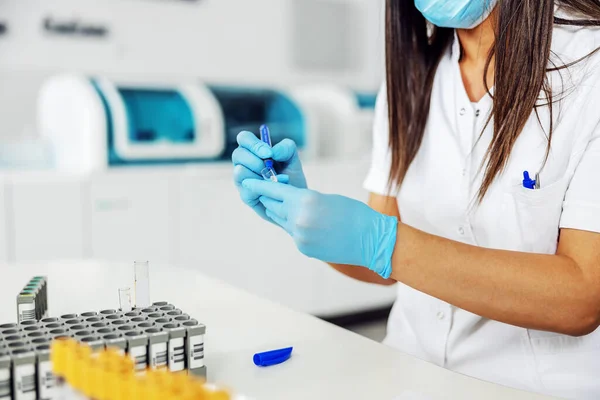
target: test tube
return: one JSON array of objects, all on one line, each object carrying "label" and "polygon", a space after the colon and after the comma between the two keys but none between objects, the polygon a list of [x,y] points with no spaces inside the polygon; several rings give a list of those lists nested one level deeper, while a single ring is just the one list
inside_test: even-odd
[{"label": "test tube", "polygon": [[0,399],[11,399],[12,394],[11,379],[11,359],[8,354],[4,353],[0,350]]},{"label": "test tube", "polygon": [[52,372],[50,358],[50,346],[47,344],[43,344],[36,347],[37,365],[37,378],[38,396],[40,400],[46,400],[53,399],[56,391],[55,386],[55,378]]},{"label": "test tube", "polygon": [[169,334],[161,329],[159,328],[150,328],[145,331],[149,338],[149,346],[148,350],[149,355],[148,360],[150,368],[155,369],[163,369],[167,368],[168,360],[168,346]]},{"label": "test tube", "polygon": [[262,176],[265,180],[269,180],[274,182],[278,182],[278,180],[275,172],[272,167],[266,167],[261,170],[261,174]]},{"label": "test tube", "polygon": [[151,304],[150,300],[149,277],[149,261],[135,261],[134,263],[135,297],[136,307],[149,307]]},{"label": "test tube", "polygon": [[121,288],[117,291],[119,291],[119,302],[121,310],[122,311],[126,313],[131,311],[132,310],[131,289],[127,287],[128,288]]},{"label": "test tube", "polygon": [[36,374],[36,357],[35,353],[27,348],[21,348],[13,351],[13,398],[21,400],[36,400],[36,382],[35,378]]},{"label": "test tube", "polygon": [[206,371],[204,364],[204,337],[206,329],[205,325],[199,323],[195,320],[187,320],[182,325],[186,330],[187,367],[189,372],[195,375],[204,375]]},{"label": "test tube", "polygon": [[170,323],[163,325],[163,329],[169,334],[168,349],[168,367],[171,372],[177,372],[185,369],[185,345],[186,329],[175,323]]},{"label": "test tube", "polygon": [[102,350],[106,347],[104,341],[97,337],[93,335],[92,335],[81,338],[81,342],[89,346],[93,352],[97,352]]},{"label": "test tube", "polygon": [[125,333],[125,337],[128,343],[127,345],[129,357],[134,361],[135,365],[135,370],[138,372],[143,372],[147,367],[148,359],[147,354],[148,340],[148,336],[139,332],[135,331],[129,331]]},{"label": "test tube", "polygon": [[17,307],[18,321],[23,322],[29,320],[36,320],[36,294],[29,291],[23,291],[18,295],[17,300]]},{"label": "test tube", "polygon": [[106,347],[107,349],[112,348],[117,350],[120,354],[124,355],[126,351],[127,347],[127,340],[118,333],[112,333],[103,336],[102,338],[105,342]]}]

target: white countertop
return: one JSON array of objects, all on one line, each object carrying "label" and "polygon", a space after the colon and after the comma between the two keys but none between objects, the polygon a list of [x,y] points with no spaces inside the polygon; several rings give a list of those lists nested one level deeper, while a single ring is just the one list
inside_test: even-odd
[{"label": "white countertop", "polygon": [[[541,399],[545,397],[523,392],[484,382],[451,372],[307,315],[296,312],[204,276],[196,271],[151,264],[151,301],[168,301],[207,326],[205,349],[209,381],[229,387],[256,400],[281,399],[417,399],[424,400],[453,399]],[[0,265],[0,323],[16,321],[16,295],[33,275],[48,275],[50,316],[118,307],[118,287],[133,286],[133,263],[113,264],[90,261],[67,261],[41,264]],[[255,367],[251,360],[254,353],[294,345],[293,357],[281,365],[264,368]]]}]

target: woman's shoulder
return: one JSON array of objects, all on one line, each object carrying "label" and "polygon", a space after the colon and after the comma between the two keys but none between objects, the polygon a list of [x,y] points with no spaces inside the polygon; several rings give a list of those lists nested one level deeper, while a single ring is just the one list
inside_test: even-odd
[{"label": "woman's shoulder", "polygon": [[[575,26],[560,24],[555,24],[552,43],[552,51],[549,62],[549,69],[559,69],[551,73],[561,75],[555,82],[562,89],[583,89],[581,95],[596,98],[600,94],[600,73],[600,27],[584,26]],[[570,20],[575,20],[579,17],[562,14],[558,17]]]},{"label": "woman's shoulder", "polygon": [[[553,32],[552,47],[553,56],[561,59],[566,64],[590,55],[590,58],[594,58],[600,51],[596,51],[596,54],[590,54],[600,47],[600,26],[584,26],[570,25],[559,23],[555,23]],[[585,20],[586,17],[570,13],[558,8],[554,17],[569,21]]]}]

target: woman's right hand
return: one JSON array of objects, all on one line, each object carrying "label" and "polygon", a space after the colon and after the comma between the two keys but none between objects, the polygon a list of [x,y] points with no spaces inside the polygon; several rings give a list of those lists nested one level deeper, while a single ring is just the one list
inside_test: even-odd
[{"label": "woman's right hand", "polygon": [[278,175],[278,180],[283,183],[287,183],[298,188],[307,188],[306,180],[298,154],[297,147],[294,141],[290,139],[285,139],[271,148],[252,133],[247,131],[241,131],[237,137],[238,148],[233,151],[232,158],[234,166],[234,182],[240,194],[242,201],[252,208],[258,215],[269,222],[273,222],[266,214],[265,208],[259,200],[259,196],[248,189],[242,188],[242,182],[246,179],[256,179],[263,180],[261,170],[265,167],[264,160],[270,158],[275,161],[275,169]]}]

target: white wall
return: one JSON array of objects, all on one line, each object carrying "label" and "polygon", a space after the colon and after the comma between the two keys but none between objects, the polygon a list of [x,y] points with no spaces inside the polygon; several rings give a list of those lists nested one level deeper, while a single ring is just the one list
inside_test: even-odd
[{"label": "white wall", "polygon": [[9,188],[6,195],[10,207],[11,235],[10,242],[12,246],[12,260],[28,261],[83,257],[86,246],[85,217],[84,209],[87,194],[80,178],[75,176],[58,176],[49,173],[41,175],[32,175],[26,174],[12,177],[6,180]]},{"label": "white wall", "polygon": [[9,261],[10,256],[8,253],[9,246],[7,242],[8,238],[9,221],[7,219],[7,206],[6,202],[5,197],[6,188],[2,178],[0,178],[0,263]]},{"label": "white wall", "polygon": [[172,240],[175,222],[174,211],[177,207],[173,200],[175,195],[173,177],[169,172],[154,169],[147,173],[134,174],[129,170],[110,171],[106,174],[98,174],[91,179],[89,205],[90,225],[89,232],[91,243],[89,255],[93,258],[116,261],[146,259],[158,263],[169,264],[173,263]]},{"label": "white wall", "polygon": [[[0,141],[4,138],[11,139],[20,139],[22,140],[33,139],[37,136],[34,115],[37,93],[40,86],[48,74],[47,72],[4,70],[0,69]],[[3,51],[0,51],[0,60],[8,58]],[[2,41],[0,37],[0,48]]]},{"label": "white wall", "polygon": [[[341,84],[355,89],[376,90],[383,75],[382,0],[200,0],[196,2],[168,0],[1,0],[0,17],[8,23],[8,32],[0,38],[0,141],[35,137],[32,115],[37,87],[44,77],[56,72],[66,70],[95,74],[118,75],[123,74],[155,77],[168,76],[187,77],[228,84],[273,85],[282,86],[320,82]],[[318,5],[332,2],[349,5],[349,26],[344,28],[352,45],[353,62],[344,68],[331,69],[309,69],[295,64],[295,21],[301,17],[294,15],[295,4],[315,3],[315,14],[320,12]],[[63,37],[43,31],[43,20],[49,16],[54,21],[74,21],[105,26],[109,32],[106,38]],[[328,40],[327,32],[336,30],[335,15],[321,18],[323,43]],[[315,48],[315,54],[304,54],[305,58],[322,56],[323,44],[316,41],[306,48]],[[301,34],[312,27],[302,25],[300,29]]]},{"label": "white wall", "polygon": [[[354,50],[360,53],[359,61],[344,71],[309,71],[295,67],[291,61],[292,48],[293,4],[309,0],[203,0],[195,2],[136,0],[5,0],[0,3],[0,13],[9,23],[9,33],[0,40],[1,65],[18,69],[72,69],[98,73],[172,74],[194,76],[226,82],[286,84],[318,80],[350,84],[355,87],[372,88],[379,83],[381,45],[375,28],[379,23],[380,0],[329,0],[351,5],[361,24],[353,27]],[[75,20],[107,26],[109,33],[106,39],[67,37],[57,37],[42,30],[42,20],[49,16],[56,20]]]}]

